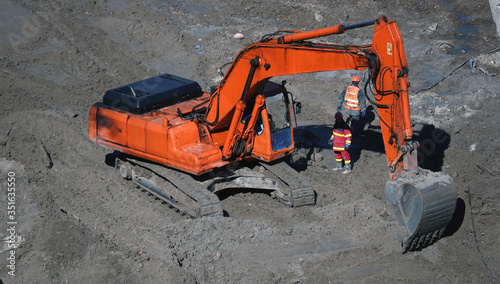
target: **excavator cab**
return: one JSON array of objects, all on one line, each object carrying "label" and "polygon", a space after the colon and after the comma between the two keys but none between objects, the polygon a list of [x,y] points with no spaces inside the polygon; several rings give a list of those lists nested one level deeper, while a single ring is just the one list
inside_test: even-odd
[{"label": "excavator cab", "polygon": [[[291,103],[290,93],[281,84],[280,92],[273,95],[266,96],[266,108],[269,120],[269,128],[271,132],[271,146],[273,151],[278,151],[293,146],[292,130]],[[267,85],[274,85],[272,83]]]},{"label": "excavator cab", "polygon": [[251,154],[256,158],[263,160],[270,161],[277,158],[274,157],[286,155],[293,152],[294,148],[292,116],[292,100],[291,95],[286,89],[283,84],[278,84],[270,81],[266,83],[263,94],[265,101],[264,105],[257,119],[255,127],[255,139],[254,148]]}]

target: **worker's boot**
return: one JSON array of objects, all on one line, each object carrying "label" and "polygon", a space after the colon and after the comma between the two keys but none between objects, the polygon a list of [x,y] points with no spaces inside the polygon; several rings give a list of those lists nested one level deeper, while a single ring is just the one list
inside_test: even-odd
[{"label": "worker's boot", "polygon": [[342,163],[342,161],[338,161],[337,160],[336,165],[333,169],[334,171],[341,170],[342,170],[343,166]]},{"label": "worker's boot", "polygon": [[352,169],[351,163],[346,163],[344,172],[343,173],[343,174],[347,174],[351,173]]}]

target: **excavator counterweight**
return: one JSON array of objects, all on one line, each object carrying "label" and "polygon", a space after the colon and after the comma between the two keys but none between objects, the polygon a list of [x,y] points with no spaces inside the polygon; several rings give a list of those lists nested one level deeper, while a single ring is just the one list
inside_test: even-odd
[{"label": "excavator counterweight", "polygon": [[[350,25],[338,25],[328,28],[303,32],[279,32],[263,37],[261,41],[249,45],[240,51],[217,87],[211,93],[203,92],[198,83],[169,74],[164,74],[109,90],[105,94],[103,100],[94,104],[89,113],[89,137],[97,144],[116,151],[115,165],[123,178],[132,180],[134,184],[180,212],[194,218],[224,215],[218,195],[221,191],[239,189],[265,191],[286,205],[294,207],[315,204],[316,194],[309,182],[285,162],[284,158],[293,153],[295,148],[293,129],[294,100],[283,84],[277,84],[270,81],[272,77],[304,73],[343,70],[366,70],[369,76],[365,91],[369,85],[375,99],[371,103],[377,108],[390,176],[385,191],[406,231],[406,236],[401,242],[404,252],[422,249],[439,239],[453,216],[456,200],[456,186],[448,175],[419,168],[417,162],[418,143],[413,143],[408,92],[408,69],[401,36],[395,22],[381,16],[376,20]],[[372,43],[364,45],[338,45],[312,42],[314,38],[338,34],[368,26],[374,26]]]}]

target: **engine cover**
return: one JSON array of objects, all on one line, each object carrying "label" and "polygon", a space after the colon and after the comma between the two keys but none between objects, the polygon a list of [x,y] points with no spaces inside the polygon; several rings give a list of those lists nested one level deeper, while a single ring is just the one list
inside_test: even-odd
[{"label": "engine cover", "polygon": [[203,93],[200,86],[197,82],[193,81],[173,75],[165,73],[160,75],[108,90],[103,97],[103,103],[108,106],[135,114],[141,114],[155,110],[163,107],[170,106],[194,98],[200,97]]}]

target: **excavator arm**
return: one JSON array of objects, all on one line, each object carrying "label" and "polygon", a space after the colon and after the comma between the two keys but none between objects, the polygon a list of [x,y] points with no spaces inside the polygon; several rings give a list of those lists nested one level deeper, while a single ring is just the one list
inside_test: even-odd
[{"label": "excavator arm", "polygon": [[[402,40],[397,24],[383,16],[373,21],[348,26],[338,25],[333,27],[307,32],[295,32],[285,35],[264,37],[261,42],[251,44],[241,51],[226,73],[220,84],[212,95],[203,120],[213,133],[229,127],[222,155],[227,159],[234,158],[231,148],[241,139],[244,129],[240,122],[247,103],[253,101],[262,91],[263,87],[271,77],[303,73],[339,70],[369,70],[370,78],[365,87],[370,85],[375,98],[373,104],[377,107],[389,170],[391,180],[387,183],[385,193],[395,207],[399,219],[406,231],[406,237],[402,240],[403,252],[421,249],[431,244],[441,237],[455,210],[456,198],[456,187],[452,179],[446,174],[427,171],[418,167],[417,158],[418,143],[412,141],[412,133],[408,92],[408,68]],[[373,39],[371,44],[358,46],[314,43],[305,40],[329,35],[345,33],[347,30],[374,25]]]}]

